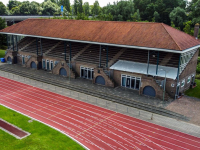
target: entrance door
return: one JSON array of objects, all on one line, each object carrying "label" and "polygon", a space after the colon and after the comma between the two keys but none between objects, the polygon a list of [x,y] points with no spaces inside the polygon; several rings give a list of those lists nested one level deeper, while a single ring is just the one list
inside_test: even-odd
[{"label": "entrance door", "polygon": [[45,69],[50,70],[50,67],[49,60],[47,60],[47,68]]},{"label": "entrance door", "polygon": [[131,77],[133,76],[122,75],[121,78],[121,86],[128,88],[130,88],[138,90],[140,89],[140,86],[141,78]]},{"label": "entrance door", "polygon": [[101,76],[97,76],[99,77],[96,77],[95,83],[103,85],[105,85],[105,79]]},{"label": "entrance door", "polygon": [[46,69],[46,65],[45,60],[44,58],[42,61],[42,68],[45,69]]},{"label": "entrance door", "polygon": [[12,64],[12,60],[10,56],[8,56],[7,59],[7,63]]},{"label": "entrance door", "polygon": [[178,83],[176,93],[177,96],[179,96],[180,83]]},{"label": "entrance door", "polygon": [[156,94],[154,88],[150,86],[146,86],[143,90],[143,94],[148,96],[155,97]]},{"label": "entrance door", "polygon": [[63,68],[61,68],[59,74],[63,76],[67,76],[67,71]]},{"label": "entrance door", "polygon": [[25,58],[22,54],[22,65],[26,64],[25,63]]},{"label": "entrance door", "polygon": [[37,67],[35,62],[33,60],[31,63],[31,68],[32,68],[36,69]]},{"label": "entrance door", "polygon": [[51,61],[51,66],[50,70],[54,69],[53,68],[53,61]]}]

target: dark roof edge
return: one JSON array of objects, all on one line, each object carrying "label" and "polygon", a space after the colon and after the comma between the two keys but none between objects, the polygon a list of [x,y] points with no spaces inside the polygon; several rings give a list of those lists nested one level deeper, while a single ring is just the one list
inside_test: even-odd
[{"label": "dark roof edge", "polygon": [[200,45],[197,45],[187,49],[181,51],[181,50],[164,49],[160,48],[143,47],[138,46],[124,45],[115,44],[107,43],[93,42],[89,41],[85,41],[77,40],[67,39],[52,37],[39,36],[33,35],[22,34],[14,33],[0,32],[0,34],[16,35],[21,36],[26,36],[30,37],[43,38],[57,40],[65,41],[78,42],[82,43],[95,44],[103,45],[114,46],[126,48],[134,48],[147,50],[154,51],[156,50],[157,51],[169,52],[176,53],[184,53],[188,51],[192,50],[196,48],[200,48]]}]

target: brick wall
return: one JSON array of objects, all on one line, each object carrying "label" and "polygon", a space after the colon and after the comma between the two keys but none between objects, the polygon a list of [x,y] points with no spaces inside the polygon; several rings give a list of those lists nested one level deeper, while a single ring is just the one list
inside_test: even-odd
[{"label": "brick wall", "polygon": [[67,72],[67,77],[69,77],[69,69],[70,71],[70,76],[71,78],[75,78],[75,73],[71,70],[70,69],[68,65],[66,65],[68,64],[64,62],[66,61],[62,61],[60,62],[53,68],[52,73],[58,75],[59,75],[61,67],[62,68],[64,68]]},{"label": "brick wall", "polygon": [[94,74],[93,83],[95,83],[97,77],[100,76],[104,78],[105,82],[105,86],[110,87],[114,87],[114,82],[103,72],[103,68],[95,68],[94,70]]},{"label": "brick wall", "polygon": [[[194,75],[195,77],[196,73],[197,62],[198,58],[199,50],[197,50],[197,51],[194,55],[192,59],[191,59],[186,67],[180,75],[179,78],[180,86],[180,90],[178,91],[182,92],[187,91],[185,90],[189,89],[191,82],[187,83],[188,77]],[[182,87],[181,88],[181,83],[185,78],[185,85]]]}]

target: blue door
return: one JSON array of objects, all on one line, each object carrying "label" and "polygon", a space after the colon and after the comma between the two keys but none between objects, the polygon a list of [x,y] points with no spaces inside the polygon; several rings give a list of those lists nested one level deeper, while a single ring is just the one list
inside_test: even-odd
[{"label": "blue door", "polygon": [[37,69],[35,68],[37,68],[36,63],[32,61],[31,64],[31,68]]},{"label": "blue door", "polygon": [[63,68],[61,68],[59,74],[63,76],[67,76],[67,71]]},{"label": "blue door", "polygon": [[146,86],[143,90],[143,94],[148,96],[155,97],[156,95],[156,93],[153,87],[150,86]]},{"label": "blue door", "polygon": [[7,62],[12,62],[12,60],[10,56],[7,57]]},{"label": "blue door", "polygon": [[101,76],[97,76],[99,77],[96,77],[95,83],[103,85],[105,85],[105,79]]}]

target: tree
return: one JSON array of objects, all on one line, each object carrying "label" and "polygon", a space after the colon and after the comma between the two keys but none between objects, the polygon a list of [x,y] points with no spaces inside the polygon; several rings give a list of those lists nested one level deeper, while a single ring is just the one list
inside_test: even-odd
[{"label": "tree", "polygon": [[84,14],[88,16],[89,16],[90,12],[90,7],[88,2],[85,2],[83,6]]},{"label": "tree", "polygon": [[64,6],[68,12],[71,12],[70,5],[70,1],[68,0],[60,0],[59,3],[59,4]]},{"label": "tree", "polygon": [[155,10],[154,15],[155,22],[159,22],[160,16],[158,12],[156,11]]},{"label": "tree", "polygon": [[134,13],[132,17],[132,19],[135,23],[136,22],[141,20],[139,10],[138,8],[137,12]]},{"label": "tree", "polygon": [[185,10],[179,7],[178,7],[174,8],[174,9],[170,14],[169,16],[172,23],[173,22],[174,23],[176,27],[181,27],[179,28],[183,29],[183,24],[187,19],[186,13]]},{"label": "tree", "polygon": [[0,3],[0,15],[8,15],[9,13],[5,5],[1,2]]},{"label": "tree", "polygon": [[83,4],[82,0],[79,0],[78,3],[78,13],[83,13],[83,9],[82,2]]},{"label": "tree", "polygon": [[78,0],[74,0],[74,12],[73,12],[76,16],[78,13]]},{"label": "tree", "polygon": [[[6,36],[2,34],[0,34],[0,48],[4,47],[2,46],[5,45],[6,45]],[[5,20],[6,19],[2,19],[0,16],[0,30],[4,29],[6,27]]]},{"label": "tree", "polygon": [[54,3],[53,3],[49,0],[47,1],[42,3],[41,6],[43,8],[42,13],[44,15],[54,15],[56,12],[60,14],[59,9],[60,9],[58,5]]},{"label": "tree", "polygon": [[15,7],[19,6],[21,3],[21,2],[14,0],[9,0],[9,1],[7,5],[7,6],[9,9],[10,10]]},{"label": "tree", "polygon": [[94,3],[93,7],[91,11],[92,11],[92,14],[97,15],[99,15],[100,9],[99,3],[98,0],[96,0]]},{"label": "tree", "polygon": [[198,1],[193,1],[192,8],[191,6],[192,13],[191,14],[192,22],[193,24],[200,23],[200,0],[196,0]]},{"label": "tree", "polygon": [[194,29],[192,29],[191,25],[192,27],[192,21],[188,21],[184,23],[185,28],[184,26],[183,30],[184,32],[190,35],[193,35],[194,33]]}]

